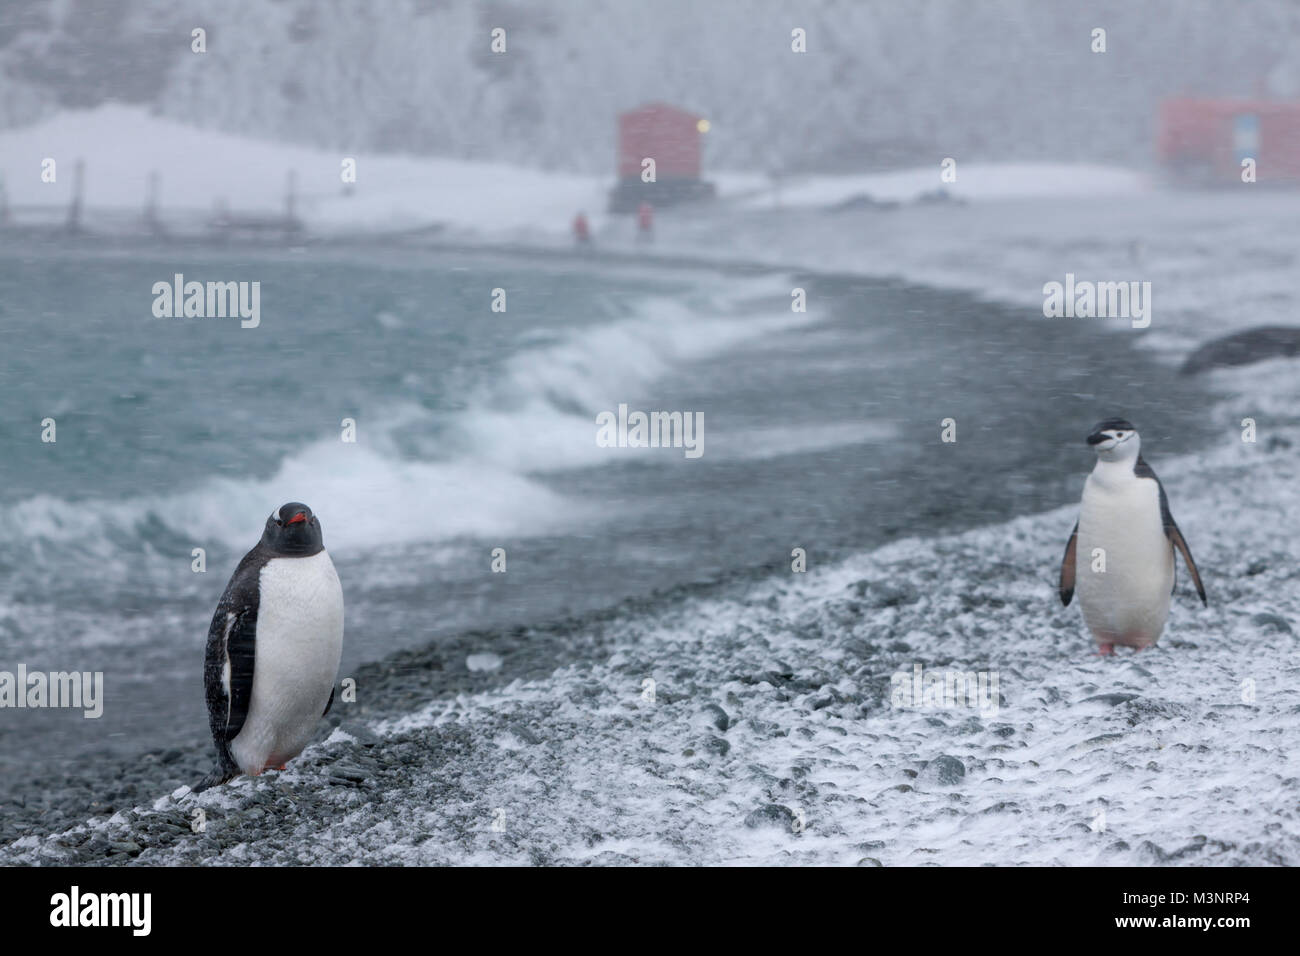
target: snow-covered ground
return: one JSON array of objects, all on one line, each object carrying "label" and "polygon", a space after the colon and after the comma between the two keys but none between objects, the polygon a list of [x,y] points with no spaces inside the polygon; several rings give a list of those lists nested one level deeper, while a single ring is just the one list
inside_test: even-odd
[{"label": "snow-covered ground", "polygon": [[940,178],[945,171],[942,162],[933,167],[854,175],[794,177],[766,190],[763,196],[747,199],[745,206],[758,209],[782,206],[789,208],[826,208],[865,197],[878,202],[909,202],[940,189],[955,200],[1027,199],[1041,197],[1136,195],[1148,189],[1147,177],[1135,172],[1111,167],[1082,164],[1019,163],[951,165],[951,180]]},{"label": "snow-covered ground", "polygon": [[[433,701],[412,712],[338,730],[282,774],[241,781],[197,797],[178,791],[132,811],[13,844],[3,855],[12,862],[109,860],[148,863],[491,863],[1158,864],[1295,864],[1300,862],[1300,687],[1297,510],[1299,424],[1292,419],[1258,444],[1226,445],[1194,461],[1159,461],[1176,514],[1198,557],[1211,598],[1202,610],[1183,574],[1167,634],[1152,651],[1097,658],[1074,608],[1062,609],[1054,592],[1055,561],[1075,515],[1072,507],[938,540],[907,539],[835,566],[776,576],[725,598],[681,600],[644,619],[591,625],[610,652],[539,679]],[[928,671],[977,672],[995,681],[995,708],[894,705],[894,675],[910,681],[918,664]],[[1276,363],[1250,374],[1289,395],[1294,370]],[[190,832],[197,809],[205,811],[206,831]]]},{"label": "snow-covered ground", "polygon": [[[295,175],[299,217],[312,231],[395,231],[437,224],[496,232],[529,229],[539,224],[566,230],[577,209],[586,208],[591,216],[603,210],[605,184],[595,177],[557,174],[493,164],[398,156],[377,156],[289,146],[191,127],[150,115],[143,108],[111,105],[90,111],[60,113],[36,125],[0,131],[0,171],[18,222],[24,206],[66,207],[72,197],[75,163],[85,162],[86,225],[95,227],[97,215],[141,214],[145,208],[151,174],[159,174],[158,208],[164,222],[211,215],[220,202],[236,213],[280,214],[284,209],[288,176]],[[348,193],[342,177],[345,159],[355,160],[356,182]],[[56,160],[56,182],[42,181],[42,164],[47,157]]]},{"label": "snow-covered ground", "polygon": [[[1300,537],[1300,377],[1296,361],[1279,359],[1246,369],[1212,373],[1209,384],[1223,397],[1209,413],[1223,438],[1199,455],[1170,459],[1148,449],[1203,573],[1211,604],[1201,609],[1182,572],[1168,629],[1156,649],[1097,659],[1075,607],[1061,608],[1053,584],[1075,505],[942,539],[909,539],[803,575],[781,574],[722,596],[667,601],[645,616],[589,624],[600,653],[541,677],[435,700],[351,724],[310,750],[287,772],[193,796],[161,790],[131,813],[22,839],[0,853],[9,862],[112,859],[159,863],[227,862],[533,863],[1300,864]],[[779,209],[758,178],[735,177],[716,209],[660,215],[655,251],[902,277],[1039,308],[1047,281],[1152,281],[1152,328],[1092,319],[1113,335],[1133,335],[1173,362],[1205,339],[1255,324],[1294,324],[1300,296],[1300,196],[1249,188],[1214,194],[1174,194],[1126,172],[1068,167],[960,169],[952,193],[971,202],[829,212],[826,208],[863,194],[902,200],[941,185],[933,172],[784,184]],[[297,165],[309,225],[375,229],[434,220],[480,231],[481,240],[560,242],[575,207],[599,210],[603,182],[420,160],[361,158],[362,188],[350,199],[338,195],[338,157],[274,147],[250,159],[242,150],[211,161],[233,206],[278,204],[288,159]],[[891,679],[917,666],[997,676],[997,714],[962,708],[892,706]],[[85,128],[52,124],[48,133],[0,133],[10,201],[19,206],[42,187],[15,181],[12,146],[23,145],[23,164],[75,152]],[[187,187],[184,156],[213,155],[210,134],[177,134],[177,168],[164,171],[164,204],[174,188],[206,209],[215,187],[197,166]],[[122,208],[138,206],[149,166],[136,157],[88,157],[92,206],[100,161]],[[601,243],[631,246],[625,222],[609,222]],[[204,834],[188,828],[196,806],[208,814]],[[1255,419],[1257,442],[1242,441],[1242,419]]]},{"label": "snow-covered ground", "polygon": [[[289,174],[296,176],[297,213],[308,229],[318,234],[392,232],[435,225],[478,234],[480,238],[568,237],[573,215],[583,209],[597,232],[606,225],[605,204],[613,177],[546,172],[516,166],[425,157],[336,152],[274,143],[188,126],[150,114],[144,108],[114,104],[87,111],[62,112],[31,126],[0,130],[0,174],[18,222],[42,207],[61,212],[72,199],[75,163],[84,161],[86,220],[93,226],[97,215],[138,215],[144,210],[152,176],[159,176],[158,207],[163,221],[175,216],[180,226],[225,204],[233,211],[274,215],[283,211]],[[982,201],[1042,197],[1135,195],[1147,188],[1145,176],[1127,170],[1091,165],[1007,163],[960,166],[955,182],[940,183],[938,167],[855,175],[791,177],[776,185],[765,173],[711,172],[722,201],[733,200],[736,209],[822,208],[864,197],[883,202],[910,202],[940,186],[956,199]],[[356,181],[349,189],[342,179],[344,160],[355,160]],[[42,176],[46,159],[56,160],[54,182]]]}]

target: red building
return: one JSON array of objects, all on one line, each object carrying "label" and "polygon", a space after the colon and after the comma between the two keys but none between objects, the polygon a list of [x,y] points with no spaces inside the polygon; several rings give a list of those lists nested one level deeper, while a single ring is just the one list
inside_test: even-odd
[{"label": "red building", "polygon": [[1160,107],[1157,149],[1160,162],[1177,177],[1201,182],[1242,183],[1242,161],[1247,158],[1255,159],[1257,182],[1300,185],[1300,102],[1240,99],[1171,99],[1163,102]]},{"label": "red building", "polygon": [[[610,196],[609,211],[614,212],[633,212],[645,201],[657,207],[712,197],[715,192],[714,186],[701,180],[702,135],[709,129],[706,119],[681,109],[661,103],[652,103],[619,115],[618,160],[618,182]],[[654,182],[644,182],[647,158],[654,160]]]}]

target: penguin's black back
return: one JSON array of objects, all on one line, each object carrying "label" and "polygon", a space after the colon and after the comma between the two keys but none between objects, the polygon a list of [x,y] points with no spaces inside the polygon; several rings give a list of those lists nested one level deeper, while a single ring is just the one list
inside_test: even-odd
[{"label": "penguin's black back", "polygon": [[[260,592],[260,574],[265,565],[276,555],[260,542],[240,562],[218,604],[211,623],[205,654],[204,677],[210,727],[218,754],[220,775],[238,773],[238,768],[229,751],[229,745],[243,727],[251,700],[256,652],[256,634]],[[222,675],[227,658],[230,664],[230,690],[228,695],[223,684]]]}]

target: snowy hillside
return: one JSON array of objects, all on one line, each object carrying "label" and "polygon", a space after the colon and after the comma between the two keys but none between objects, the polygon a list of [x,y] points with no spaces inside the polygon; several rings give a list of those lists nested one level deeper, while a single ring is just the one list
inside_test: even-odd
[{"label": "snowy hillside", "polygon": [[[927,163],[936,158],[1146,162],[1150,155],[1156,101],[1179,93],[1292,95],[1300,66],[1300,9],[1284,0],[1260,0],[1221,17],[1214,3],[1156,0],[1142,4],[1105,0],[1085,12],[1070,4],[1017,0],[893,2],[667,0],[652,5],[581,0],[550,5],[507,0],[490,2],[259,0],[9,0],[0,11],[0,128],[112,100],[144,105],[182,123],[342,151],[406,152],[600,173],[612,167],[616,113],[645,100],[676,102],[711,118],[706,160],[712,168],[839,172]],[[1107,31],[1107,52],[1093,53],[1091,35],[1097,27]],[[191,32],[206,30],[206,53],[191,52]],[[791,52],[794,30],[804,30],[806,53]],[[492,30],[504,30],[505,51],[492,52]]]}]

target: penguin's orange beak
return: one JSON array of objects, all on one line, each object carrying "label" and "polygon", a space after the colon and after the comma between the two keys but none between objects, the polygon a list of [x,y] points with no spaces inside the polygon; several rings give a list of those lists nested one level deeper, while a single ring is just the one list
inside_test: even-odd
[{"label": "penguin's orange beak", "polygon": [[286,523],[290,525],[306,521],[307,516],[305,512],[298,512]]}]

